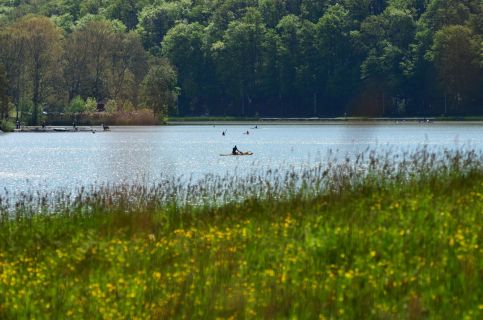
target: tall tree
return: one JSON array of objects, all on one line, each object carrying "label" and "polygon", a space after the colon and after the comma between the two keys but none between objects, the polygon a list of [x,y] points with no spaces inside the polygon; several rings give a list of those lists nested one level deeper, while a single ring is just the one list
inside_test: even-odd
[{"label": "tall tree", "polygon": [[15,22],[14,28],[21,30],[25,33],[25,54],[23,63],[27,64],[32,84],[32,100],[33,108],[31,122],[36,125],[38,121],[39,108],[43,98],[45,99],[52,84],[47,82],[54,77],[59,72],[61,47],[61,34],[59,29],[55,26],[51,20],[45,17],[27,16]]},{"label": "tall tree", "polygon": [[456,112],[462,112],[461,108],[465,106],[470,106],[475,103],[476,96],[481,95],[481,89],[483,70],[479,65],[478,56],[478,42],[473,36],[470,29],[466,27],[457,25],[445,27],[435,34],[432,52],[432,56],[441,84],[444,89],[445,95],[449,95],[451,107],[456,108]]},{"label": "tall tree", "polygon": [[336,114],[341,115],[344,111],[339,107],[346,104],[348,96],[352,94],[353,86],[355,85],[353,77],[357,72],[353,66],[355,61],[352,52],[352,40],[350,35],[351,27],[351,20],[348,11],[337,3],[336,5],[330,6],[318,22],[316,26],[316,45],[320,59],[320,61],[316,67],[320,84],[323,85],[322,92],[326,114]]},{"label": "tall tree", "polygon": [[79,95],[84,98],[94,97],[98,100],[111,99],[129,100],[133,103],[137,103],[138,89],[139,83],[141,83],[147,71],[147,55],[142,46],[139,35],[134,32],[125,33],[109,21],[96,19],[88,21],[76,28],[72,34],[68,36],[66,44],[64,57],[65,65],[65,78],[70,100]]},{"label": "tall tree", "polygon": [[176,73],[172,66],[165,59],[157,59],[152,63],[148,72],[141,85],[141,98],[144,106],[152,110],[157,118],[162,118],[170,113],[174,113],[176,110],[176,102],[179,91],[177,87],[176,88],[177,78]]},{"label": "tall tree", "polygon": [[89,56],[90,44],[87,39],[87,33],[81,29],[76,29],[75,31],[67,36],[66,40],[63,60],[64,64],[64,77],[68,94],[68,100],[70,101],[75,97],[81,95],[85,97],[89,95],[86,88],[88,85],[89,72],[88,71]]},{"label": "tall tree", "polygon": [[0,60],[5,69],[6,77],[9,84],[8,89],[8,93],[16,107],[16,120],[19,120],[20,108],[20,102],[22,93],[21,89],[23,85],[22,80],[25,76],[26,64],[24,63],[26,42],[24,38],[26,37],[26,33],[22,30],[13,26],[9,26],[0,32]]},{"label": "tall tree", "polygon": [[294,15],[286,15],[279,23],[276,28],[280,40],[279,46],[280,89],[279,93],[280,111],[283,115],[288,116],[299,114],[314,115],[307,110],[308,105],[307,101],[312,101],[312,97],[314,93],[314,71],[310,62],[313,54],[315,31],[315,25],[309,21],[300,18]]},{"label": "tall tree", "polygon": [[109,22],[105,21],[93,21],[86,26],[84,30],[86,34],[86,40],[89,45],[88,51],[90,64],[88,64],[92,86],[92,95],[99,100],[101,100],[107,97],[107,70],[110,56],[109,54],[113,44],[115,30]]},{"label": "tall tree", "polygon": [[260,14],[256,9],[249,8],[242,20],[230,23],[223,37],[223,42],[216,43],[217,55],[217,66],[218,74],[225,85],[228,93],[231,97],[232,104],[236,105],[238,108],[232,111],[244,116],[248,114],[252,114],[257,111],[253,109],[256,104],[256,95],[258,75],[261,64],[261,57],[260,52],[266,29]]},{"label": "tall tree", "polygon": [[416,27],[411,10],[398,8],[390,6],[381,15],[368,17],[361,23],[360,44],[365,52],[365,58],[360,64],[362,84],[361,91],[366,98],[359,98],[361,102],[368,101],[364,107],[368,111],[368,115],[374,115],[378,116],[405,112],[405,103],[407,99],[407,65],[406,61],[410,59],[410,45],[415,35]]},{"label": "tall tree", "polygon": [[261,102],[258,108],[260,112],[260,115],[264,115],[275,116],[279,115],[279,104],[280,82],[280,71],[279,58],[280,54],[279,50],[280,38],[274,29],[268,29],[261,44],[261,62],[259,74],[259,83],[258,81],[259,93]]},{"label": "tall tree", "polygon": [[8,85],[4,67],[0,64],[0,120],[4,119],[8,117],[9,108],[8,97]]},{"label": "tall tree", "polygon": [[181,23],[171,29],[165,37],[161,45],[163,55],[169,59],[177,69],[179,83],[183,90],[180,95],[179,100],[180,112],[200,114],[209,110],[201,110],[205,96],[205,90],[201,90],[205,83],[204,82],[205,62],[203,50],[204,42],[204,27],[198,23],[189,24]]},{"label": "tall tree", "polygon": [[107,88],[108,87],[109,98],[116,99],[123,101],[128,100],[137,103],[137,86],[143,79],[147,71],[147,55],[142,46],[141,40],[138,34],[133,31],[128,33],[114,33],[113,40],[110,50],[110,60],[108,64],[109,68]]}]

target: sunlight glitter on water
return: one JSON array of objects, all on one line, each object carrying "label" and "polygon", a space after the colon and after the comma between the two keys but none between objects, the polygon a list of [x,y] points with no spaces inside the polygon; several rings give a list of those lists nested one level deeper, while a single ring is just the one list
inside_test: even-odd
[{"label": "sunlight glitter on water", "polygon": [[[368,125],[259,125],[257,129],[251,129],[252,125],[211,126],[113,127],[111,132],[100,132],[95,135],[88,132],[70,133],[25,133],[3,134],[0,138],[0,189],[22,191],[34,185],[41,185],[45,188],[55,190],[63,188],[71,189],[84,185],[99,183],[115,184],[138,180],[154,182],[165,177],[179,177],[198,179],[207,174],[223,175],[230,174],[242,176],[257,170],[302,168],[326,161],[329,153],[341,160],[369,149],[384,153],[388,151],[399,153],[408,152],[424,145],[434,148],[462,148],[483,151],[483,125],[461,123],[448,125],[438,124],[425,125],[415,124],[396,125],[392,124]],[[242,151],[252,151],[255,155],[243,157],[222,157],[218,155],[229,153],[235,144]],[[221,135],[226,129],[226,136]],[[249,129],[250,135],[244,134]]]}]

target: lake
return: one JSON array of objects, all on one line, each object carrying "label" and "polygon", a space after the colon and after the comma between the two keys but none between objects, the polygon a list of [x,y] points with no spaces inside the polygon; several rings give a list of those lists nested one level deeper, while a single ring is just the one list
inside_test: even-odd
[{"label": "lake", "polygon": [[[23,133],[0,134],[0,192],[17,193],[41,187],[44,191],[75,188],[95,184],[116,184],[138,180],[153,182],[164,177],[176,177],[197,179],[207,174],[222,175],[226,174],[243,175],[258,170],[293,168],[308,166],[325,161],[330,150],[341,158],[359,153],[369,148],[378,152],[401,152],[413,150],[424,145],[437,149],[448,148],[462,148],[483,151],[483,124],[452,123],[408,124],[384,123],[380,124],[269,125],[259,124],[257,129],[252,129],[253,125],[195,125],[140,127],[112,127],[110,132],[99,131],[94,134],[89,132]],[[230,152],[235,144],[242,151],[253,151],[253,156],[219,156]],[[226,136],[221,135],[226,129]]]}]

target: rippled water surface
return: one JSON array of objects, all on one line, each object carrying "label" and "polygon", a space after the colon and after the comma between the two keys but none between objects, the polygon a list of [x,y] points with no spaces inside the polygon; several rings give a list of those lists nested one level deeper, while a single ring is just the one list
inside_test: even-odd
[{"label": "rippled water surface", "polygon": [[[12,192],[21,192],[33,187],[41,186],[45,190],[71,189],[79,186],[100,183],[114,184],[142,179],[152,181],[166,177],[180,177],[196,179],[207,174],[222,175],[226,174],[243,175],[254,170],[265,170],[271,168],[285,168],[307,166],[326,160],[330,150],[342,158],[361,152],[369,148],[381,152],[389,151],[398,152],[410,151],[427,144],[430,148],[450,148],[461,147],[483,151],[483,126],[478,124],[431,124],[331,125],[258,125],[258,129],[252,129],[252,125],[214,126],[115,127],[109,132],[96,132],[16,133],[0,135],[0,190]],[[252,151],[255,155],[235,157],[219,155],[229,153],[235,143],[241,151]],[[221,135],[226,129],[226,136]]]}]

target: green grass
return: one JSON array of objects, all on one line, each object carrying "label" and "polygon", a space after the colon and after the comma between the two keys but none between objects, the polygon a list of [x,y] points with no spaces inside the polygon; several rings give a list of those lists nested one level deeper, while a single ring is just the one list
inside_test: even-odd
[{"label": "green grass", "polygon": [[[0,209],[3,213],[0,225],[0,319],[117,319],[204,318],[391,319],[479,319],[482,311],[482,251],[483,175],[481,155],[470,152],[449,152],[437,155],[422,150],[396,162],[394,157],[378,158],[371,154],[353,161],[314,168],[282,175],[276,172],[240,180],[211,178],[188,187],[184,194],[175,181],[153,186],[127,186],[95,188],[81,191],[73,198],[66,196],[27,195],[14,204],[0,201]],[[222,194],[227,187],[238,191]]]}]

